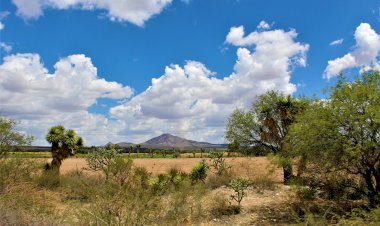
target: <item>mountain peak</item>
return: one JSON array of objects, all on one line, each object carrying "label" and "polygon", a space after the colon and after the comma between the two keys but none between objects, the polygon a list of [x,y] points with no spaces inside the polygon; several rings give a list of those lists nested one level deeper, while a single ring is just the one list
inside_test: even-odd
[{"label": "mountain peak", "polygon": [[165,133],[161,135],[151,139],[143,143],[142,146],[148,147],[165,148],[189,149],[204,148],[220,148],[221,146],[222,145],[217,145],[204,142],[199,142],[185,139],[171,134]]}]

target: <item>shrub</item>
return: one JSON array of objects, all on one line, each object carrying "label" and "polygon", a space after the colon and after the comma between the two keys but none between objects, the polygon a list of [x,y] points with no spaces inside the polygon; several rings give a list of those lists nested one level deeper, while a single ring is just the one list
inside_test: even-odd
[{"label": "shrub", "polygon": [[248,179],[238,177],[234,179],[233,179],[229,185],[231,189],[232,188],[234,190],[235,194],[231,195],[232,200],[236,201],[237,202],[239,207],[241,206],[241,202],[246,195],[247,197],[246,189],[249,187],[250,183]]},{"label": "shrub", "polygon": [[211,175],[207,177],[207,179],[206,183],[210,188],[214,189],[218,188],[222,186],[228,186],[230,182],[231,182],[234,177],[234,174],[231,172],[229,171],[219,176],[217,175]]},{"label": "shrub", "polygon": [[86,161],[89,169],[93,171],[101,171],[105,174],[106,180],[108,180],[111,172],[111,166],[118,153],[115,149],[108,150],[103,148],[96,148],[86,156]]},{"label": "shrub", "polygon": [[59,187],[61,183],[61,176],[59,175],[57,175],[56,171],[50,170],[49,170],[41,173],[36,179],[37,185],[44,188],[51,189],[55,189]]},{"label": "shrub", "polygon": [[190,176],[192,181],[195,182],[201,181],[204,182],[205,178],[206,180],[207,174],[208,168],[209,168],[205,160],[203,159],[195,166],[193,168]]},{"label": "shrub", "polygon": [[0,193],[5,190],[9,187],[15,184],[29,182],[33,180],[33,176],[40,167],[37,161],[33,160],[23,159],[16,158],[18,159],[8,158],[10,159],[2,159],[0,162]]},{"label": "shrub", "polygon": [[213,170],[216,175],[220,176],[228,171],[231,167],[232,166],[227,165],[223,156],[224,156],[224,152],[220,152],[214,151],[209,153],[209,157],[211,160],[211,166]]},{"label": "shrub", "polygon": [[264,191],[265,190],[273,190],[276,188],[276,184],[270,176],[270,174],[266,174],[268,175],[262,175],[257,177],[252,181],[251,185],[260,193]]},{"label": "shrub", "polygon": [[116,156],[110,163],[109,170],[114,180],[121,185],[125,184],[130,176],[132,175],[132,166],[133,162],[132,160],[128,158],[127,160],[120,156]]},{"label": "shrub", "polygon": [[178,152],[174,152],[172,156],[173,158],[177,158],[180,157],[180,153]]},{"label": "shrub", "polygon": [[241,210],[241,207],[237,205],[231,205],[231,203],[229,201],[223,194],[217,193],[212,198],[212,202],[210,210],[212,217],[219,217],[223,215],[228,215],[226,216],[237,214],[239,214]]},{"label": "shrub", "polygon": [[127,185],[132,189],[137,190],[144,189],[142,190],[148,189],[149,185],[149,181],[151,174],[143,167],[136,167],[133,172],[132,178],[131,179]]}]

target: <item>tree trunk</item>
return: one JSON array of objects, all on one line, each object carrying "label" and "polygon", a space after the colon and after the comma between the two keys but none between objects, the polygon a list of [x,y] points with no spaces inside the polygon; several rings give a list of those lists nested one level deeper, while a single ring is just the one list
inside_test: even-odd
[{"label": "tree trunk", "polygon": [[380,194],[377,192],[373,183],[372,176],[373,178],[372,170],[369,168],[367,168],[365,172],[364,177],[367,186],[368,192],[368,198],[370,203],[370,207],[373,208],[377,206],[380,202]]},{"label": "tree trunk", "polygon": [[51,163],[47,163],[45,167],[45,170],[53,170],[57,172],[59,174],[60,167],[62,163],[63,158],[59,153],[59,148],[58,144],[54,143],[53,142],[51,150],[52,154],[52,159]]},{"label": "tree trunk", "polygon": [[283,177],[284,181],[284,184],[287,185],[288,185],[290,179],[292,178],[293,174],[292,165],[287,163],[286,162],[283,166],[284,178]]}]

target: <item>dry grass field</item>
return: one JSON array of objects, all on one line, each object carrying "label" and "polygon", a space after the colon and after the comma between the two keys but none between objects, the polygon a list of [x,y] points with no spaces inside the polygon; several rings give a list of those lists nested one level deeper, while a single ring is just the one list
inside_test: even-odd
[{"label": "dry grass field", "polygon": [[[87,162],[85,158],[71,158],[64,160],[60,170],[61,176],[44,172],[42,168],[43,163],[52,160],[47,158],[10,158],[0,164],[0,225],[213,225],[327,225],[338,222],[332,210],[336,209],[341,212],[341,205],[330,201],[301,199],[297,195],[300,190],[282,183],[282,169],[274,167],[269,158],[263,157],[232,157],[224,159],[230,167],[232,172],[217,176],[211,167],[205,180],[192,183],[189,178],[189,174],[172,176],[173,169],[189,173],[203,158],[138,158],[133,160],[133,167],[122,172],[126,173],[115,175],[108,180],[101,171],[94,172],[87,169]],[[237,203],[231,197],[236,194],[229,181],[238,177],[249,178],[249,185],[245,191],[245,195],[238,212],[233,211]],[[376,212],[361,216],[350,221],[340,217],[340,225],[376,225],[380,220],[376,218],[380,209]],[[315,215],[308,212],[311,207],[318,210]],[[352,204],[360,206],[360,201]],[[137,167],[145,168],[146,172]],[[204,158],[210,163],[210,158]],[[370,222],[375,224],[362,224]]]},{"label": "dry grass field", "polygon": [[[201,161],[201,158],[139,158],[133,160],[134,165],[138,167],[143,167],[149,171],[153,175],[161,174],[167,172],[173,168],[189,173],[196,164]],[[235,175],[245,177],[253,180],[259,177],[268,176],[268,172],[272,170],[273,167],[267,157],[233,157],[231,158],[226,158],[226,162],[233,168],[231,168]],[[64,174],[75,170],[83,170],[84,172],[91,173],[86,170],[87,167],[85,158],[70,158],[63,161],[60,172]],[[269,175],[274,182],[283,182],[282,178],[283,174],[281,169],[275,169],[273,174]],[[51,159],[46,160],[51,162]]]}]

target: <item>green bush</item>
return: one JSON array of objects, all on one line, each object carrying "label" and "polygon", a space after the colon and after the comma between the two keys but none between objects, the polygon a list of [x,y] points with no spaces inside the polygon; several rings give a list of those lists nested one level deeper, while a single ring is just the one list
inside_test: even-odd
[{"label": "green bush", "polygon": [[207,176],[209,166],[208,168],[208,166],[205,160],[204,159],[195,166],[193,168],[190,176],[192,181],[195,182],[201,181],[204,182]]},{"label": "green bush", "polygon": [[296,188],[296,194],[297,198],[298,198],[302,200],[314,200],[317,196],[317,189],[311,187],[305,186],[299,186],[297,187]]},{"label": "green bush", "polygon": [[127,160],[124,158],[120,156],[116,156],[110,163],[109,170],[112,177],[115,181],[121,185],[125,184],[127,181],[131,176],[133,172],[132,173],[132,169],[133,161],[132,160],[128,158]]}]

